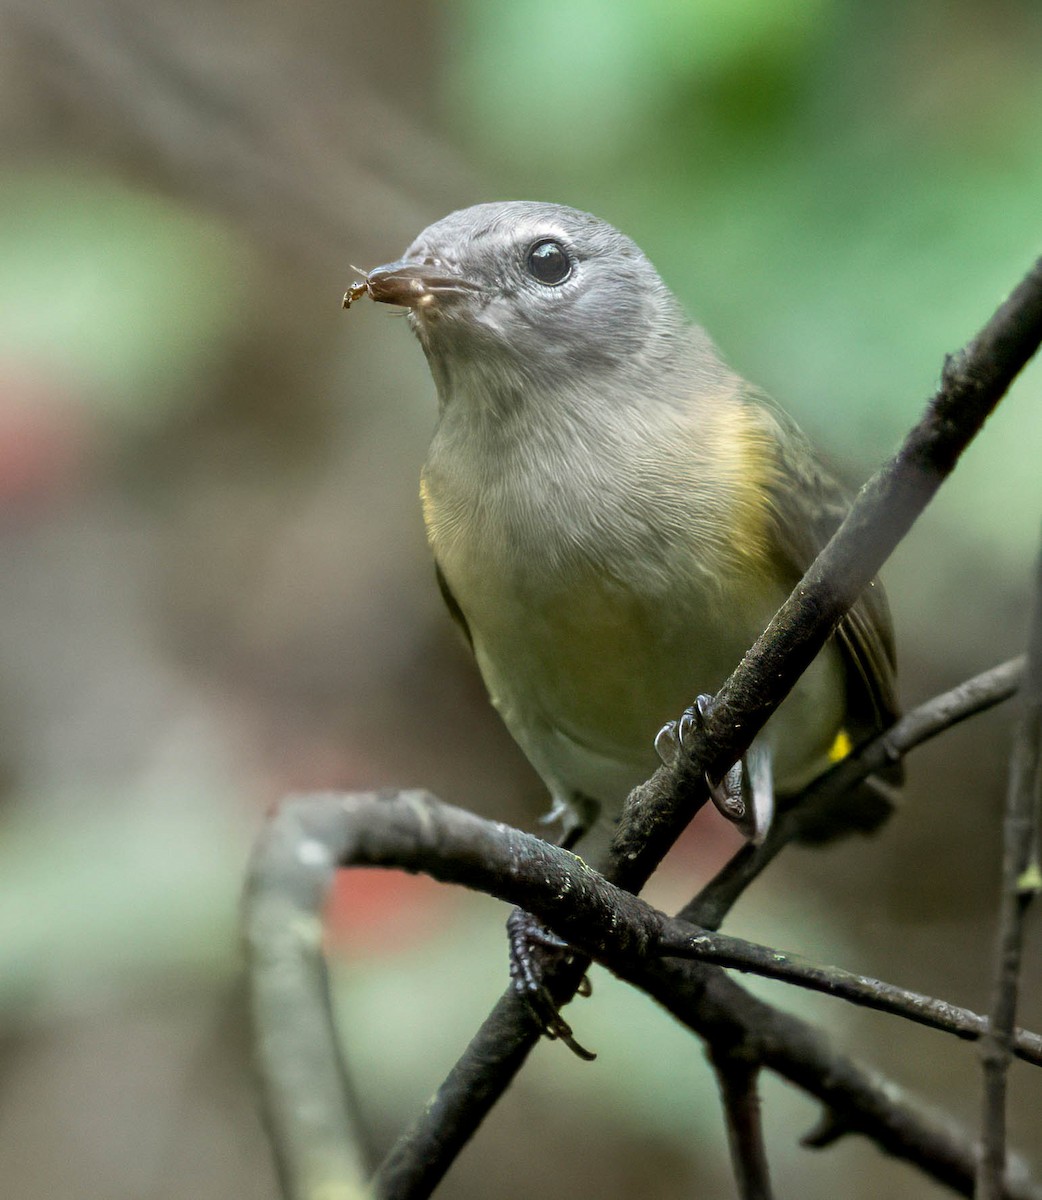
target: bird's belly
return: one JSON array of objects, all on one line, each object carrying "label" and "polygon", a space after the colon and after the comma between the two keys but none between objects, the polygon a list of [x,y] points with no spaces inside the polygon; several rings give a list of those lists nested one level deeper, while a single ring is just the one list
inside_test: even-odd
[{"label": "bird's belly", "polygon": [[[655,766],[654,737],[660,726],[674,718],[702,692],[715,692],[765,625],[783,596],[766,594],[748,579],[723,587],[694,585],[647,594],[591,572],[563,587],[521,580],[508,590],[484,584],[462,599],[471,628],[477,659],[494,705],[534,766],[557,796],[577,791],[613,809]],[[821,764],[842,710],[842,672],[834,652],[828,652],[810,670],[765,732],[776,745],[777,780],[798,785]]]},{"label": "bird's belly", "polygon": [[735,664],[744,646],[705,604],[688,605],[703,611],[680,613],[664,602],[656,611],[630,592],[586,579],[581,586],[555,596],[502,603],[493,621],[479,622],[475,631],[478,656],[493,698],[511,728],[536,714],[562,733],[590,749],[617,756],[644,759],[658,727],[694,697],[693,687],[712,691]]}]

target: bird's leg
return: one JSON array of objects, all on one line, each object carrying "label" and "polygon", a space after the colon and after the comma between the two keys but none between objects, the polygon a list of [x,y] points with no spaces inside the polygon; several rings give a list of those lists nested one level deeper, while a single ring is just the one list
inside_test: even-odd
[{"label": "bird's leg", "polygon": [[559,796],[555,796],[550,810],[538,819],[541,825],[547,826],[559,823],[561,832],[559,837],[543,839],[569,851],[585,833],[596,818],[598,806],[581,798],[576,802],[569,802]]},{"label": "bird's leg", "polygon": [[[684,710],[679,720],[669,722],[660,729],[655,739],[655,748],[665,766],[672,766],[681,750],[690,753],[693,748],[693,734],[703,728],[713,697],[707,694],[699,694],[694,705]],[[743,768],[740,760],[730,767],[721,779],[715,781],[706,774],[705,781],[714,805],[723,816],[742,827],[747,819],[747,807],[743,791]]]},{"label": "bird's leg", "polygon": [[770,745],[755,740],[744,756],[745,770],[745,789],[748,793],[745,804],[747,817],[741,828],[753,845],[760,845],[766,837],[771,825],[775,810],[773,767],[773,755]]},{"label": "bird's leg", "polygon": [[[510,976],[514,990],[527,1004],[548,1038],[560,1040],[581,1058],[590,1062],[597,1056],[577,1042],[570,1026],[561,1015],[557,1003],[543,979],[555,960],[570,960],[576,953],[569,944],[548,930],[531,914],[520,908],[514,908],[508,917],[507,926],[510,961]],[[584,975],[578,989],[578,995],[589,996],[592,990],[588,978]]]},{"label": "bird's leg", "polygon": [[[575,1041],[570,1025],[561,1016],[558,1006],[544,980],[547,972],[555,962],[571,960],[575,952],[569,944],[550,931],[536,918],[521,908],[514,908],[507,921],[511,981],[515,992],[525,1000],[548,1038],[560,1040],[582,1059],[591,1060],[597,1056]],[[540,820],[545,824],[561,821],[561,837],[554,843],[570,850],[593,823],[598,805],[581,798],[572,803],[556,796],[551,811]],[[578,988],[578,995],[589,996],[592,990],[588,977],[584,976]]]}]

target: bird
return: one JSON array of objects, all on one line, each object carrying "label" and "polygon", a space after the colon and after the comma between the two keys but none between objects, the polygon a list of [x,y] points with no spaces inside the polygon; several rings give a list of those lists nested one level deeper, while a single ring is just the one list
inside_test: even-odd
[{"label": "bird", "polygon": [[[400,259],[364,273],[344,297],[345,307],[363,297],[403,308],[431,368],[439,409],[420,484],[423,515],[442,596],[471,647],[493,706],[549,791],[562,842],[589,855],[608,843],[628,793],[685,745],[684,735],[802,576],[846,513],[847,496],[792,418],[730,367],[633,240],[593,215],[557,203],[511,201],[479,204],[449,214],[420,233]],[[708,781],[716,804],[755,842],[767,836],[777,803],[892,723],[898,714],[892,620],[882,586],[874,580],[727,778]]]}]

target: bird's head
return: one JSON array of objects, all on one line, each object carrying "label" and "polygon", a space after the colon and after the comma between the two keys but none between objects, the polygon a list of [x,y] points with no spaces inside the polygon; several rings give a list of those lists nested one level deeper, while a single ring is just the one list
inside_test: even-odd
[{"label": "bird's head", "polygon": [[521,201],[482,204],[450,214],[421,232],[400,260],[372,270],[348,294],[350,300],[364,294],[379,302],[403,306],[430,362],[442,398],[462,376],[475,374],[543,392],[578,385],[588,387],[605,372],[636,371],[658,363],[670,353],[686,324],[680,306],[642,251],[628,238],[597,217],[561,205]]}]

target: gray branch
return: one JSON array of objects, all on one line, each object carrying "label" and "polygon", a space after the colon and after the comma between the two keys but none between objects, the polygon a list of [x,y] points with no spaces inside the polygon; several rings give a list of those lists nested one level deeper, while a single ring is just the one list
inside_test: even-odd
[{"label": "gray branch", "polygon": [[[317,912],[336,865],[397,866],[482,890],[536,914],[569,942],[659,998],[712,1045],[746,1042],[764,1064],[845,1115],[847,1123],[944,1181],[971,1179],[975,1154],[968,1140],[867,1070],[823,1048],[821,1036],[804,1023],[749,997],[709,961],[699,963],[698,989],[691,989],[691,975],[677,977],[657,956],[680,953],[729,962],[853,998],[877,993],[868,981],[792,959],[780,965],[776,952],[675,922],[597,875],[576,857],[537,838],[448,806],[422,792],[302,796],[285,801],[268,827],[251,868],[247,907],[247,941],[251,951],[255,1015],[261,1029],[300,1022],[307,1031],[308,1074],[300,1073],[291,1039],[262,1039],[259,1049],[269,1111],[291,1198],[306,1196],[305,1182],[330,1169],[327,1148],[337,1131],[346,1138],[350,1123],[336,1068],[337,1055],[318,963]],[[980,1036],[984,1018],[955,1009],[946,1020],[936,1003],[893,988],[876,1007],[915,1014],[929,1024],[966,1036]],[[1041,1056],[1038,1035],[1017,1034],[1017,1050],[1030,1059]],[[1012,1180],[1003,1194],[1039,1198],[1042,1194],[1025,1180]],[[376,1179],[377,1196],[406,1195],[383,1170]],[[287,1011],[286,975],[300,976]],[[817,1045],[818,1068],[808,1071],[808,1046]],[[876,1092],[887,1093],[890,1108],[882,1114]],[[324,1098],[312,1112],[310,1097]]]},{"label": "gray branch", "polygon": [[1042,886],[1037,854],[1042,753],[1042,553],[1040,549],[1024,684],[1020,697],[1020,716],[1013,750],[1003,829],[1004,852],[993,992],[988,1030],[981,1047],[983,1082],[982,1149],[976,1189],[976,1200],[995,1200],[1001,1196],[1006,1165],[1006,1102],[1008,1067],[1016,1043],[1014,1028],[1026,911]]},{"label": "gray branch", "polygon": [[761,1068],[757,1057],[748,1053],[743,1045],[716,1044],[710,1047],[710,1057],[718,1081],[727,1129],[729,1148],[740,1200],[772,1200],[773,1195],[765,1144],[758,1084]]}]

